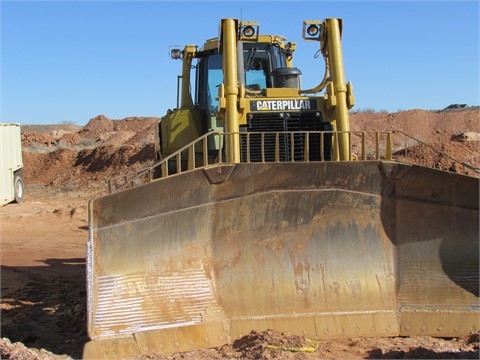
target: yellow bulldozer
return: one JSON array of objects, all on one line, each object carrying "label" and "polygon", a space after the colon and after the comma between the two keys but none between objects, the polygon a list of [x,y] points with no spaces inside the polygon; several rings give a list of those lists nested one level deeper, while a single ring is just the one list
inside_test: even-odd
[{"label": "yellow bulldozer", "polygon": [[320,43],[317,55],[325,60],[325,74],[314,89],[301,89],[301,71],[292,64],[296,45],[282,36],[261,34],[258,23],[221,18],[218,37],[206,41],[201,48],[190,44],[181,49],[171,49],[171,57],[183,61],[182,73],[178,80],[178,105],[161,119],[158,126],[154,164],[121,185],[110,183],[110,194],[89,201],[89,236],[87,252],[88,341],[84,348],[84,359],[121,358],[178,352],[220,346],[256,330],[274,329],[317,339],[359,336],[419,336],[458,337],[480,329],[479,276],[479,177],[396,161],[392,155],[396,143],[395,132],[354,132],[350,130],[349,110],[354,104],[353,86],[345,80],[341,43],[342,19],[328,18],[322,21],[310,20],[303,22],[303,39]]}]

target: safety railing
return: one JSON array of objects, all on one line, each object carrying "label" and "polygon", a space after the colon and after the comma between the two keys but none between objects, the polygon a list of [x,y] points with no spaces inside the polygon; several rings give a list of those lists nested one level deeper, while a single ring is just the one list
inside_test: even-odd
[{"label": "safety railing", "polygon": [[216,141],[223,145],[224,133],[212,131],[198,138],[171,154],[148,167],[134,174],[120,176],[113,178],[108,181],[108,187],[109,193],[117,192],[130,187],[134,187],[151,181],[158,178],[164,178],[174,174],[177,174],[213,164],[223,162],[223,155],[222,146],[220,145],[217,156],[213,157],[214,152],[210,151],[209,157],[208,145],[209,141]]},{"label": "safety railing", "polygon": [[[348,153],[346,157],[347,161],[362,160],[377,160],[396,161],[417,164],[441,169],[447,171],[456,172],[479,177],[480,169],[455,159],[450,156],[419,140],[402,131],[394,131],[350,131],[346,132],[322,131],[245,132],[233,133],[210,132],[193,141],[170,155],[148,167],[134,174],[119,176],[108,181],[109,193],[117,192],[130,187],[134,187],[159,178],[163,178],[215,164],[227,162],[224,150],[225,140],[233,136],[238,136],[240,144],[240,162],[245,163],[333,161],[339,159],[339,140],[348,141]],[[427,151],[430,159],[428,165],[425,160]]]}]

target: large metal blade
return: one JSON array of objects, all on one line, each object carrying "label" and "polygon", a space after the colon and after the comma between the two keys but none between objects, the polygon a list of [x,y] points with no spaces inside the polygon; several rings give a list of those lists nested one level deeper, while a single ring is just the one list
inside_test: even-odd
[{"label": "large metal blade", "polygon": [[270,328],[315,337],[423,335],[444,336],[461,336],[479,328],[478,252],[478,179],[410,165],[386,162],[344,162],[252,164],[220,165],[175,176],[94,200],[90,204],[90,239],[88,245],[88,331],[92,341],[85,346],[84,358],[105,358],[184,351],[195,348],[219,346],[250,332]]}]

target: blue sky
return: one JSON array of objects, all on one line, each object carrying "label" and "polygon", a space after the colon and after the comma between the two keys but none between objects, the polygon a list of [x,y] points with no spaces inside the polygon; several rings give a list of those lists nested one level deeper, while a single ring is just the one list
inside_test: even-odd
[{"label": "blue sky", "polygon": [[259,22],[261,32],[283,35],[297,44],[294,62],[302,71],[302,84],[304,88],[316,86],[323,76],[323,60],[313,58],[319,44],[302,40],[302,21],[338,17],[343,19],[343,47],[346,78],[353,83],[356,97],[356,109],[386,110],[392,112],[413,109],[437,110],[454,103],[480,104],[479,77],[479,1],[471,1],[189,1],[14,1],[2,0],[1,5],[1,122],[17,122],[23,124],[47,124],[67,122],[83,125],[101,113],[114,120],[132,116],[163,116],[168,109],[176,107],[176,82],[181,69],[181,62],[168,59],[170,46],[192,44],[201,46],[206,39],[217,36],[220,18],[234,17]]}]

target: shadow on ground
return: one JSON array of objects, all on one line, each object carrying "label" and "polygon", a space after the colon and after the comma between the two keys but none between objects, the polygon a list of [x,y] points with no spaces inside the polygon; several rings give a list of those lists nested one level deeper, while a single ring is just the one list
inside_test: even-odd
[{"label": "shadow on ground", "polygon": [[72,259],[48,259],[41,262],[40,266],[24,267],[1,266],[2,305],[1,322],[2,337],[8,338],[12,342],[22,342],[25,346],[39,349],[43,348],[55,354],[65,354],[77,359],[82,357],[83,344],[87,341],[86,326],[86,285],[85,258],[76,258]]}]

